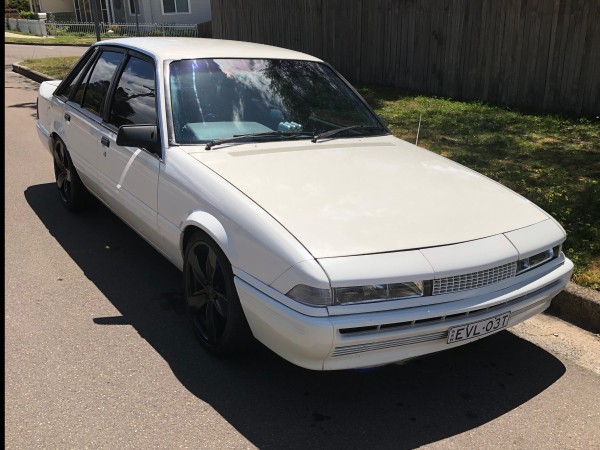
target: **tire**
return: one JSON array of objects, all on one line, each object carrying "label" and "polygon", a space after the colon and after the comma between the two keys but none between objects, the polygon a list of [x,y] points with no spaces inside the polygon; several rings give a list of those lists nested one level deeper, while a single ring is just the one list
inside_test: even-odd
[{"label": "tire", "polygon": [[251,333],[241,306],[234,283],[231,265],[225,255],[216,243],[203,232],[198,231],[193,234],[189,240],[185,250],[183,275],[184,281],[184,297],[186,313],[194,331],[202,346],[211,353],[217,355],[225,355],[237,353],[245,348],[251,339]]},{"label": "tire", "polygon": [[60,200],[64,207],[70,211],[79,211],[84,209],[90,205],[91,196],[82,182],[72,162],[71,158],[64,142],[59,138],[55,138],[53,146],[54,172]]}]

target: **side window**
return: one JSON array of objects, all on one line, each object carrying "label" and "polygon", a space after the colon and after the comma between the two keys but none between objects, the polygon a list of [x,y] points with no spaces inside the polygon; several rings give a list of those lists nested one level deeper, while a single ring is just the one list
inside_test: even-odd
[{"label": "side window", "polygon": [[95,48],[88,50],[76,64],[72,70],[58,87],[55,92],[56,96],[68,99],[78,82],[89,70],[88,63],[94,56],[96,52]]},{"label": "side window", "polygon": [[78,81],[81,78],[83,70],[77,74],[77,75],[73,77],[69,84],[62,90],[61,95],[65,97],[64,98],[68,99],[70,97],[71,93],[73,90]]},{"label": "side window", "polygon": [[109,123],[118,127],[122,125],[135,124],[156,124],[155,77],[154,64],[136,57],[131,57],[127,63],[118,83],[117,87],[115,91],[110,114]]},{"label": "side window", "polygon": [[83,98],[84,93],[88,83],[89,77],[91,72],[90,68],[86,73],[82,74],[83,80],[79,85],[76,92],[75,93],[73,98],[73,102],[79,105],[81,105]]},{"label": "side window", "polygon": [[[124,56],[124,53],[106,51],[101,54],[96,63],[87,82],[80,85],[80,89],[86,85],[83,95],[83,101],[82,106],[91,112],[101,117],[103,106],[110,84],[115,72]],[[79,92],[77,92],[76,97],[79,97]]]}]

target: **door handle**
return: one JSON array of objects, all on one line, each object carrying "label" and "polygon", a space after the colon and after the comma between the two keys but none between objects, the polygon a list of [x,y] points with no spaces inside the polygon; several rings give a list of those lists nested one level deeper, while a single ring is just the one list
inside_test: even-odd
[{"label": "door handle", "polygon": [[70,122],[71,117],[69,113],[64,113],[64,119],[68,122]]},{"label": "door handle", "polygon": [[102,138],[101,136],[101,144],[106,147],[108,147],[110,146],[110,142],[109,139],[103,136]]}]

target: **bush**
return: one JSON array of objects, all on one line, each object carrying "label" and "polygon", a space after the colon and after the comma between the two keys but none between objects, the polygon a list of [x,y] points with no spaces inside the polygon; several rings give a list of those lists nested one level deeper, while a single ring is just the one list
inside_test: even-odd
[{"label": "bush", "polygon": [[54,36],[62,36],[67,35],[69,31],[69,27],[67,26],[57,26],[51,23],[47,23],[46,25],[48,34]]},{"label": "bush", "polygon": [[19,14],[22,19],[33,20],[31,19],[36,19],[37,17],[36,13],[35,13],[31,11],[20,11]]}]

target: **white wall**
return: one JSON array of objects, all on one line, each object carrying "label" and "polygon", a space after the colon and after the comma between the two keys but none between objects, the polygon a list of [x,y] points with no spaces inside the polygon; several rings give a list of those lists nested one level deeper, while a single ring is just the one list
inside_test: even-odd
[{"label": "white wall", "polygon": [[40,8],[42,12],[54,12],[52,13],[61,12],[75,12],[73,0],[39,0]]},{"label": "white wall", "polygon": [[[140,8],[145,14],[143,21],[153,23],[173,23],[194,24],[206,22],[211,20],[211,9],[210,0],[188,0],[190,13],[174,14],[163,14],[162,9],[162,0],[140,0]],[[142,7],[142,2],[145,5]]]}]

